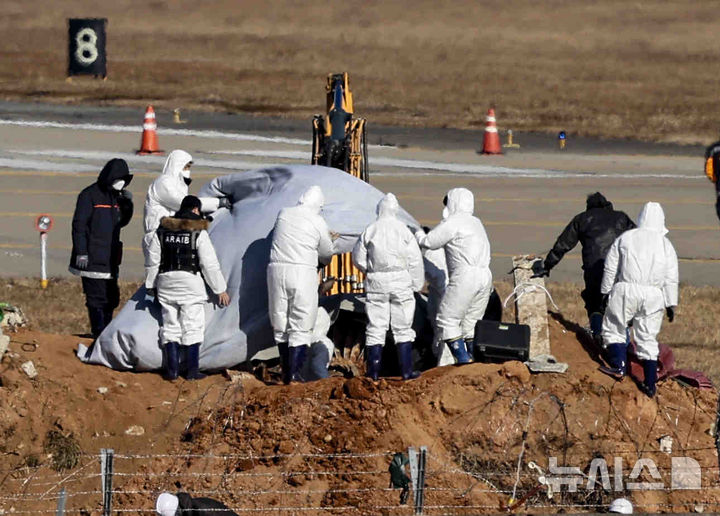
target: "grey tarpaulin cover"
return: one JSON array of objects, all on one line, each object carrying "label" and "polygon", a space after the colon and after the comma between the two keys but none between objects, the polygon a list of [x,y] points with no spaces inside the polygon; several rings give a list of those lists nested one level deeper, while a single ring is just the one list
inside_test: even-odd
[{"label": "grey tarpaulin cover", "polygon": [[[335,244],[339,252],[349,252],[364,228],[376,219],[375,208],[384,193],[342,171],[320,166],[277,166],[254,171],[234,174],[216,178],[201,188],[200,196],[217,196],[230,195],[234,201],[233,211],[222,210],[216,214],[209,231],[225,276],[232,301],[229,307],[221,309],[209,303],[205,307],[206,321],[205,338],[201,348],[200,365],[202,369],[211,370],[234,366],[251,358],[258,352],[274,346],[268,317],[266,271],[269,258],[271,234],[277,215],[281,208],[295,205],[303,191],[313,184],[321,186],[325,196],[324,216],[331,230],[342,234]],[[160,321],[160,306],[146,301],[144,286],[128,302],[101,335],[88,354],[82,345],[77,354],[85,362],[105,365],[114,369],[143,371],[158,369],[163,365],[158,336]],[[400,217],[413,227],[418,227],[417,221],[402,211]]]}]

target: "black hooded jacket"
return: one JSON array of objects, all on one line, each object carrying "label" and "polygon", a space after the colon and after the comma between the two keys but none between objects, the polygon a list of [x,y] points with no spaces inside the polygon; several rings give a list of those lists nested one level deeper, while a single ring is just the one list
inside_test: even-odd
[{"label": "black hooded jacket", "polygon": [[[133,203],[127,192],[119,192],[111,187],[116,180],[124,180],[126,188],[132,179],[127,163],[121,159],[112,159],[104,166],[95,183],[85,188],[78,196],[72,223],[72,236],[73,246],[69,269],[73,274],[96,279],[109,279],[117,276],[122,256],[122,244],[120,240],[120,229],[129,223],[133,214]],[[82,270],[76,268],[76,256],[89,255],[88,269]]]},{"label": "black hooded jacket", "polygon": [[635,228],[635,224],[624,212],[614,210],[612,205],[603,195],[598,192],[587,197],[586,211],[576,215],[560,235],[545,260],[545,268],[549,271],[561,260],[563,256],[580,242],[582,246],[582,254],[583,268],[586,272],[599,269],[598,262],[603,262],[611,246],[617,237],[627,230]]},{"label": "black hooded jacket", "polygon": [[179,502],[176,516],[239,516],[221,502],[210,498],[201,497],[195,498],[184,492],[175,493]]}]

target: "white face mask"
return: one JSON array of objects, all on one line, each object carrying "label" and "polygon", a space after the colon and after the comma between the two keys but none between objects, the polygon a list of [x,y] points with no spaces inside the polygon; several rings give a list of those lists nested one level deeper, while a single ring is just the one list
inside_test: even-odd
[{"label": "white face mask", "polygon": [[442,218],[443,220],[447,219],[450,214],[449,211],[450,210],[446,207],[444,207],[442,213]]},{"label": "white face mask", "polygon": [[124,188],[125,184],[125,181],[123,180],[117,180],[112,184],[112,188],[118,191],[120,191]]}]

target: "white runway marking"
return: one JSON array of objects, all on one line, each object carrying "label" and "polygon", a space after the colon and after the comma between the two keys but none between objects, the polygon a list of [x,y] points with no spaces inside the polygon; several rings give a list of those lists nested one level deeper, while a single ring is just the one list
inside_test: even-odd
[{"label": "white runway marking", "polygon": [[0,158],[0,168],[47,171],[75,173],[76,172],[89,172],[91,171],[98,172],[98,167],[94,166],[74,163],[60,163],[51,161],[15,158]]},{"label": "white runway marking", "polygon": [[[162,128],[157,129],[158,135],[188,136],[205,138],[276,143],[281,143],[291,145],[310,145],[312,141],[299,139],[276,136],[269,137],[251,134],[223,132],[212,130],[199,130]],[[81,130],[111,132],[120,132],[141,133],[142,125],[133,126],[80,123],[76,124],[48,121],[35,121],[0,119],[0,125],[6,125],[26,127]]]}]

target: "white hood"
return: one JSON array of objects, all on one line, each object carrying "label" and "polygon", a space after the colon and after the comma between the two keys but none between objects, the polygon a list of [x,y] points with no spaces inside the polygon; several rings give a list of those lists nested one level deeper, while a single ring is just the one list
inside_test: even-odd
[{"label": "white hood", "polygon": [[648,202],[642,208],[638,217],[638,228],[647,229],[659,232],[662,236],[669,232],[665,226],[665,219],[664,212],[660,204],[656,202]]},{"label": "white hood", "polygon": [[376,212],[379,218],[389,217],[396,218],[399,210],[399,204],[394,194],[388,192],[379,202],[376,208]]},{"label": "white hood", "polygon": [[300,197],[298,204],[306,207],[319,214],[324,204],[324,195],[321,188],[317,185],[313,185],[306,190]]},{"label": "white hood", "polygon": [[465,188],[454,188],[449,191],[447,195],[447,211],[449,216],[460,213],[472,215],[474,211],[474,197],[471,191]]},{"label": "white hood", "polygon": [[[183,176],[183,170],[186,165],[192,161],[192,156],[188,153],[182,150],[174,150],[168,155],[162,171],[162,176],[169,176],[180,180]],[[188,175],[185,177],[189,177],[189,173]]]},{"label": "white hood", "polygon": [[167,492],[162,492],[159,496],[156,502],[156,513],[160,516],[174,516],[177,510],[179,503],[177,496]]}]

